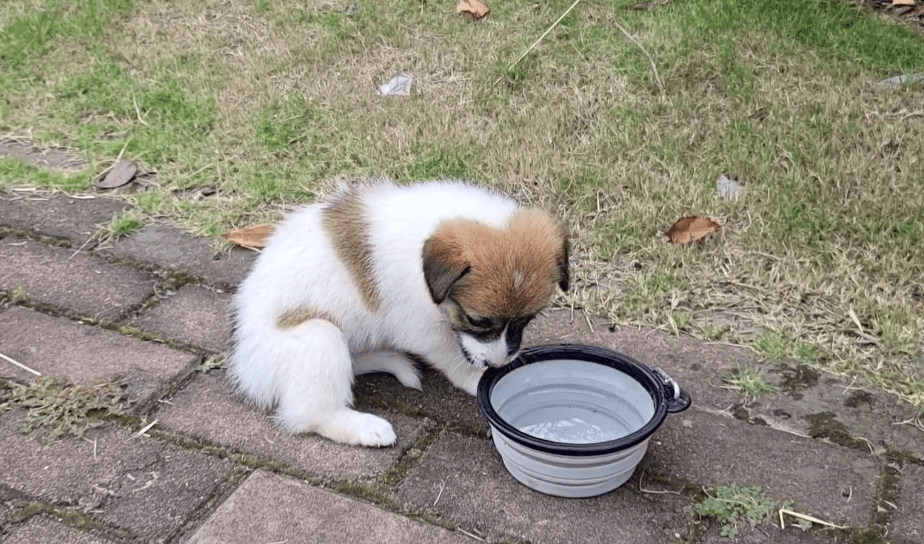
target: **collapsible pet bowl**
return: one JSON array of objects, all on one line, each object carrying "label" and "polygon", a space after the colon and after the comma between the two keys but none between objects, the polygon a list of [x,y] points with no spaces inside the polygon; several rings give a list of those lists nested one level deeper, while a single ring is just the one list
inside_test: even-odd
[{"label": "collapsible pet bowl", "polygon": [[526,349],[508,366],[488,369],[479,383],[477,398],[482,413],[492,428],[492,437],[507,469],[516,480],[539,492],[564,497],[591,497],[612,491],[628,480],[646,451],[649,438],[662,423],[668,413],[680,412],[689,407],[692,398],[661,370],[653,370],[620,353],[596,347],[564,344]]}]

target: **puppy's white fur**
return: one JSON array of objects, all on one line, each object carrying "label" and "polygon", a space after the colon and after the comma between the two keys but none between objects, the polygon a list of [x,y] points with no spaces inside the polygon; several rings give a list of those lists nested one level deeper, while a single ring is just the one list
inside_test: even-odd
[{"label": "puppy's white fur", "polygon": [[[567,242],[558,225],[543,215],[522,215],[514,200],[461,182],[436,182],[399,187],[385,180],[342,189],[326,201],[308,206],[290,215],[279,225],[235,298],[235,343],[228,367],[239,389],[261,407],[276,407],[278,423],[292,432],[314,432],[339,442],[370,446],[391,445],[396,439],[392,426],[384,419],[351,409],[353,374],[380,371],[392,373],[407,387],[421,388],[417,368],[403,353],[414,353],[442,372],[457,386],[473,395],[486,365],[499,366],[509,362],[519,347],[519,333],[538,308],[547,303],[556,283],[567,288]],[[478,252],[484,236],[497,237],[495,254],[466,256]],[[519,259],[504,244],[515,246],[526,243]],[[472,329],[472,315],[481,320],[483,327]],[[491,333],[485,320],[489,319],[501,334]],[[511,332],[510,319],[517,319],[518,332]]]}]

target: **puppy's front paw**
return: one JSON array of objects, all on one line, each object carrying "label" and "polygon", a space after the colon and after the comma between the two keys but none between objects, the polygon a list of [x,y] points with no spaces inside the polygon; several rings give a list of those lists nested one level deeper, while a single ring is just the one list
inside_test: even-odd
[{"label": "puppy's front paw", "polygon": [[392,425],[386,420],[376,416],[351,410],[344,410],[318,428],[318,433],[335,441],[348,444],[372,447],[380,447],[394,445],[396,438]]},{"label": "puppy's front paw", "polygon": [[357,419],[355,426],[354,433],[359,439],[359,443],[364,446],[380,447],[393,445],[396,440],[396,435],[391,424],[387,421],[371,414],[359,414],[363,417]]}]

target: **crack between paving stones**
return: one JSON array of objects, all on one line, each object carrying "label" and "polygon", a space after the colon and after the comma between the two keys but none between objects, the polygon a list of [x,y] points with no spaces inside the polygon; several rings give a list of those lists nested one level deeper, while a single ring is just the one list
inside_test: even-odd
[{"label": "crack between paving stones", "polygon": [[151,263],[136,260],[113,252],[108,249],[93,254],[109,263],[126,266],[137,270],[155,274],[164,279],[175,282],[175,290],[187,285],[194,284],[232,294],[236,292],[238,286],[219,281],[213,281],[206,277],[196,275],[188,271],[168,268]]},{"label": "crack between paving stones", "polygon": [[125,542],[138,541],[139,537],[127,529],[103,521],[98,519],[90,513],[78,511],[74,507],[50,503],[30,496],[20,492],[25,498],[11,513],[11,518],[15,525],[27,523],[32,517],[43,515],[51,518],[71,528],[92,534],[100,535],[118,542]]},{"label": "crack between paving stones", "polygon": [[44,244],[50,246],[60,248],[74,248],[70,238],[45,235],[35,232],[0,226],[0,240],[10,236],[17,236],[23,239]]},{"label": "crack between paving stones", "polygon": [[121,318],[116,320],[106,320],[70,311],[66,309],[32,300],[26,292],[25,297],[19,297],[8,291],[0,290],[0,297],[4,297],[14,305],[24,307],[54,317],[64,318],[76,323],[111,331],[132,338],[165,346],[189,354],[202,356],[213,355],[214,351],[190,344],[175,341],[161,335],[145,331],[132,326],[123,324]]},{"label": "crack between paving stones", "polygon": [[164,539],[164,543],[182,542],[203,524],[225,500],[233,494],[239,486],[253,470],[246,467],[235,466],[230,473],[217,483],[212,493],[200,502],[198,506],[190,512],[176,530]]}]

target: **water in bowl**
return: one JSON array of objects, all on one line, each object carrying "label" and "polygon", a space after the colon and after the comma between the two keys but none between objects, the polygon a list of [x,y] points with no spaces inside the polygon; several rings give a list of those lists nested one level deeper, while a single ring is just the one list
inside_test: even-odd
[{"label": "water in bowl", "polygon": [[534,437],[554,442],[576,444],[586,444],[604,442],[619,438],[623,435],[616,432],[604,429],[599,426],[577,417],[573,417],[556,421],[536,423],[522,427],[519,430]]}]

